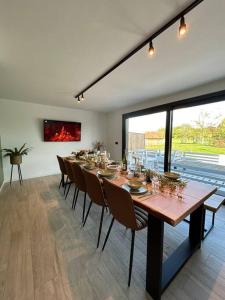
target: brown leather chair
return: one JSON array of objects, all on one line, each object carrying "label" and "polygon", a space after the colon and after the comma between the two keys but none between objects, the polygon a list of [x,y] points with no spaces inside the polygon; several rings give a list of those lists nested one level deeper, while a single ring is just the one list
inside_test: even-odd
[{"label": "brown leather chair", "polygon": [[64,160],[63,158],[57,155],[57,158],[59,166],[61,173],[61,180],[59,186],[59,190],[62,184],[63,189],[64,187],[65,189],[65,174],[67,177],[67,172],[65,167]]},{"label": "brown leather chair", "polygon": [[76,163],[72,163],[71,166],[72,167],[73,179],[72,179],[75,184],[76,188],[77,188],[76,195],[73,200],[72,207],[75,210],[76,205],[78,197],[80,191],[84,192],[84,199],[83,208],[82,221],[83,224],[84,220],[85,213],[86,199],[86,185],[84,175],[82,170],[80,166]]},{"label": "brown leather chair", "polygon": [[131,277],[133,260],[133,256],[135,235],[135,231],[141,230],[147,226],[148,216],[146,212],[140,208],[136,207],[133,203],[133,201],[129,192],[107,180],[108,179],[103,179],[103,185],[106,197],[107,204],[113,217],[112,218],[106,237],[104,243],[102,250],[103,251],[105,247],[112,227],[115,219],[120,223],[126,227],[131,229],[132,235],[130,255],[129,273],[128,282],[128,286],[130,286]]},{"label": "brown leather chair", "polygon": [[88,208],[87,213],[84,220],[83,226],[84,226],[87,220],[92,204],[94,203],[102,207],[100,222],[99,229],[97,244],[97,248],[98,248],[100,240],[101,235],[102,225],[104,215],[104,211],[106,207],[105,199],[103,190],[101,182],[100,182],[98,177],[94,174],[83,169],[84,176],[86,185],[87,192],[91,200],[91,201]]},{"label": "brown leather chair", "polygon": [[[66,185],[68,185],[67,191],[65,188],[65,199],[67,198],[70,188],[72,184],[73,182],[74,184],[74,178],[72,168],[72,164],[69,160],[68,161],[65,157],[64,162],[67,174],[67,178]],[[76,191],[76,184],[75,186],[75,190],[74,195]]]}]

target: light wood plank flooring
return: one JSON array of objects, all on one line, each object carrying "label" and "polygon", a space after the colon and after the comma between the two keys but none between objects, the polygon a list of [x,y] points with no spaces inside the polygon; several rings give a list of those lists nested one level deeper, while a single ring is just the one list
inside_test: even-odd
[{"label": "light wood plank flooring", "polygon": [[[85,228],[80,227],[83,197],[81,192],[75,213],[71,209],[71,204],[73,193],[73,188],[65,202],[62,191],[58,191],[59,175],[38,178],[24,181],[22,188],[17,181],[11,187],[6,183],[0,195],[0,300],[68,300],[72,299],[81,300],[138,300],[151,299],[145,291],[146,241],[146,230],[136,233],[133,271],[131,287],[127,289],[127,283],[130,241],[130,232],[120,225],[115,224],[105,250],[102,254],[100,249],[96,250],[97,235],[100,213],[100,209],[94,205]],[[162,299],[203,299],[225,299],[225,207],[223,206],[217,214],[215,228],[202,244],[202,248],[191,258],[162,296]],[[165,258],[184,239],[188,231],[188,224],[182,222],[175,229],[166,225]],[[111,217],[107,213],[104,220],[101,245],[105,236]]]}]

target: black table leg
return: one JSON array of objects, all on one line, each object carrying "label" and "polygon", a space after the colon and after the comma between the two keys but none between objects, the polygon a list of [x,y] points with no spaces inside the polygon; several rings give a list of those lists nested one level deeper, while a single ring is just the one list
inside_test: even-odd
[{"label": "black table leg", "polygon": [[10,181],[10,185],[11,187],[12,179],[13,167],[13,163],[11,166],[11,172]]},{"label": "black table leg", "polygon": [[206,215],[206,211],[204,208],[202,218],[202,241],[204,239],[205,225]]},{"label": "black table leg", "polygon": [[201,247],[201,242],[203,234],[204,226],[204,217],[205,219],[204,210],[204,204],[203,204],[195,210],[190,216],[189,238],[192,247],[198,249]]},{"label": "black table leg", "polygon": [[148,224],[147,247],[147,259],[146,282],[146,288],[149,293],[153,299],[161,299],[162,281],[162,276],[163,254],[163,250],[164,228],[164,222],[150,215],[148,217]]},{"label": "black table leg", "polygon": [[157,300],[161,299],[161,295],[173,279],[175,277],[195,251],[201,247],[202,234],[204,217],[204,206],[203,204],[195,210],[190,216],[189,237],[181,243],[173,253],[169,256],[165,262],[163,262],[163,251],[164,229],[164,222],[158,218],[154,217],[149,214],[148,221],[147,251],[147,259],[146,282],[146,289],[153,299]]}]

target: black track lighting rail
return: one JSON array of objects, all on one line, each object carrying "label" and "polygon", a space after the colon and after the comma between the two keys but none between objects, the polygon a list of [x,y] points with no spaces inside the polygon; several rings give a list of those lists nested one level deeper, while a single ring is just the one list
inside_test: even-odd
[{"label": "black track lighting rail", "polygon": [[195,0],[189,5],[179,13],[160,28],[152,34],[135,48],[122,58],[116,63],[93,81],[87,86],[82,90],[74,96],[74,98],[78,98],[93,86],[96,84],[126,61],[139,51],[154,39],[169,28],[175,23],[191,11],[197,6],[203,2],[205,0]]}]

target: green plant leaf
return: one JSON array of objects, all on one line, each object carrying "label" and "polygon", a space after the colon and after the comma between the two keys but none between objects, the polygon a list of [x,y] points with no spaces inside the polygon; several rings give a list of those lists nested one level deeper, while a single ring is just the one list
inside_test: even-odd
[{"label": "green plant leaf", "polygon": [[25,149],[19,154],[23,155],[27,155],[30,149],[28,148]]},{"label": "green plant leaf", "polygon": [[0,152],[5,152],[4,158],[5,156],[18,155],[27,155],[31,148],[24,148],[26,144],[25,142],[19,150],[18,149],[17,147],[16,147],[12,149],[5,148],[0,150]]},{"label": "green plant leaf", "polygon": [[9,149],[3,149],[1,150],[7,153],[12,153],[13,155],[14,151],[15,150]]},{"label": "green plant leaf", "polygon": [[20,148],[18,152],[21,153],[21,152],[25,146],[27,144],[25,143],[24,143],[21,148]]}]

